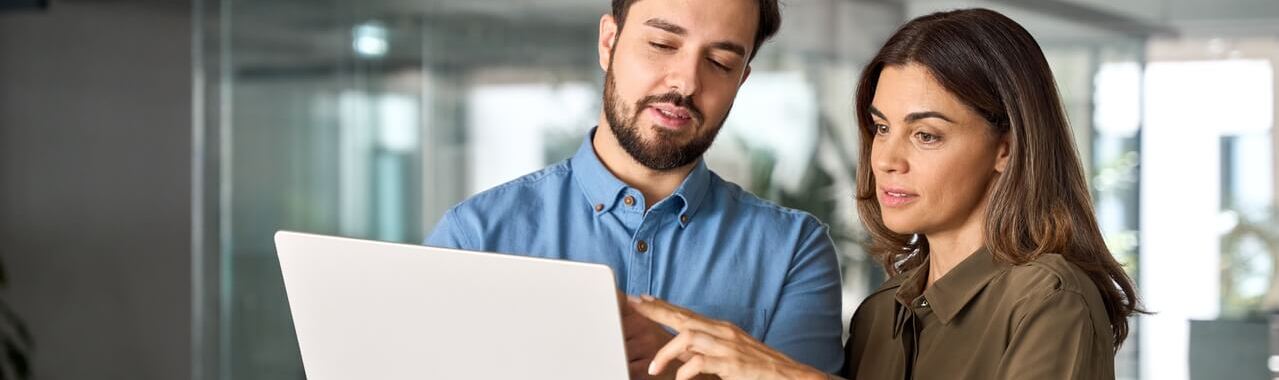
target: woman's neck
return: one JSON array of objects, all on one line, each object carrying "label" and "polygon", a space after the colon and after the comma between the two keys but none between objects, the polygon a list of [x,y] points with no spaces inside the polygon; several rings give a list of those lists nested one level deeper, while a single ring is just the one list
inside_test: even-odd
[{"label": "woman's neck", "polygon": [[978,250],[984,245],[984,216],[985,202],[982,202],[971,216],[956,228],[925,234],[929,248],[928,266],[929,274],[926,286],[930,286],[943,277],[951,270]]}]

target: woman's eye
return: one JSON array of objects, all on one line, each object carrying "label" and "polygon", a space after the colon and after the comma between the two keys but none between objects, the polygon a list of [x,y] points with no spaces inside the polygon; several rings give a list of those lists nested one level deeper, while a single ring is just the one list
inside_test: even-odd
[{"label": "woman's eye", "polygon": [[934,143],[940,140],[940,136],[924,132],[917,132],[917,136],[921,142],[926,143]]},{"label": "woman's eye", "polygon": [[874,131],[876,135],[887,135],[888,133],[888,126],[881,124],[876,124],[874,127]]}]

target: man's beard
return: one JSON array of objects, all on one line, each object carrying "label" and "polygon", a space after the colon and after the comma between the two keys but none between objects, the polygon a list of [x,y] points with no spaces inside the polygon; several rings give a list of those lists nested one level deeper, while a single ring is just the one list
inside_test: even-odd
[{"label": "man's beard", "polygon": [[640,113],[647,109],[650,104],[659,103],[668,103],[688,109],[692,117],[692,125],[686,126],[695,134],[698,127],[705,122],[704,116],[690,97],[681,96],[674,92],[658,95],[651,95],[638,100],[633,108],[627,108],[616,92],[611,65],[605,76],[604,107],[605,118],[621,146],[631,157],[644,166],[655,171],[668,171],[688,165],[700,158],[709,148],[714,140],[722,124],[703,126],[707,132],[682,145],[675,141],[675,132],[659,127],[653,128],[656,133],[655,141],[645,141],[641,134],[637,121]]}]

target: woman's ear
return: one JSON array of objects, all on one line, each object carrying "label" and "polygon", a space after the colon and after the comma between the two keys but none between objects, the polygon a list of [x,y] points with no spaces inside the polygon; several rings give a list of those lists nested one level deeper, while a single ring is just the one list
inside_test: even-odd
[{"label": "woman's ear", "polygon": [[997,149],[995,168],[996,173],[1004,173],[1007,168],[1010,154],[1011,144],[1011,133],[1006,133],[1000,137]]},{"label": "woman's ear", "polygon": [[598,47],[599,63],[601,69],[607,71],[617,39],[618,31],[618,26],[615,20],[611,14],[605,14],[600,18]]}]

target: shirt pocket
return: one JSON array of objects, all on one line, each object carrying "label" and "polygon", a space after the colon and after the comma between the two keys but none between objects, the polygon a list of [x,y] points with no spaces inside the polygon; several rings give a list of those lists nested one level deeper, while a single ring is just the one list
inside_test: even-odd
[{"label": "shirt pocket", "polygon": [[768,309],[747,307],[735,305],[690,305],[687,308],[699,314],[713,319],[731,322],[758,339],[760,338],[768,325],[769,314]]}]

